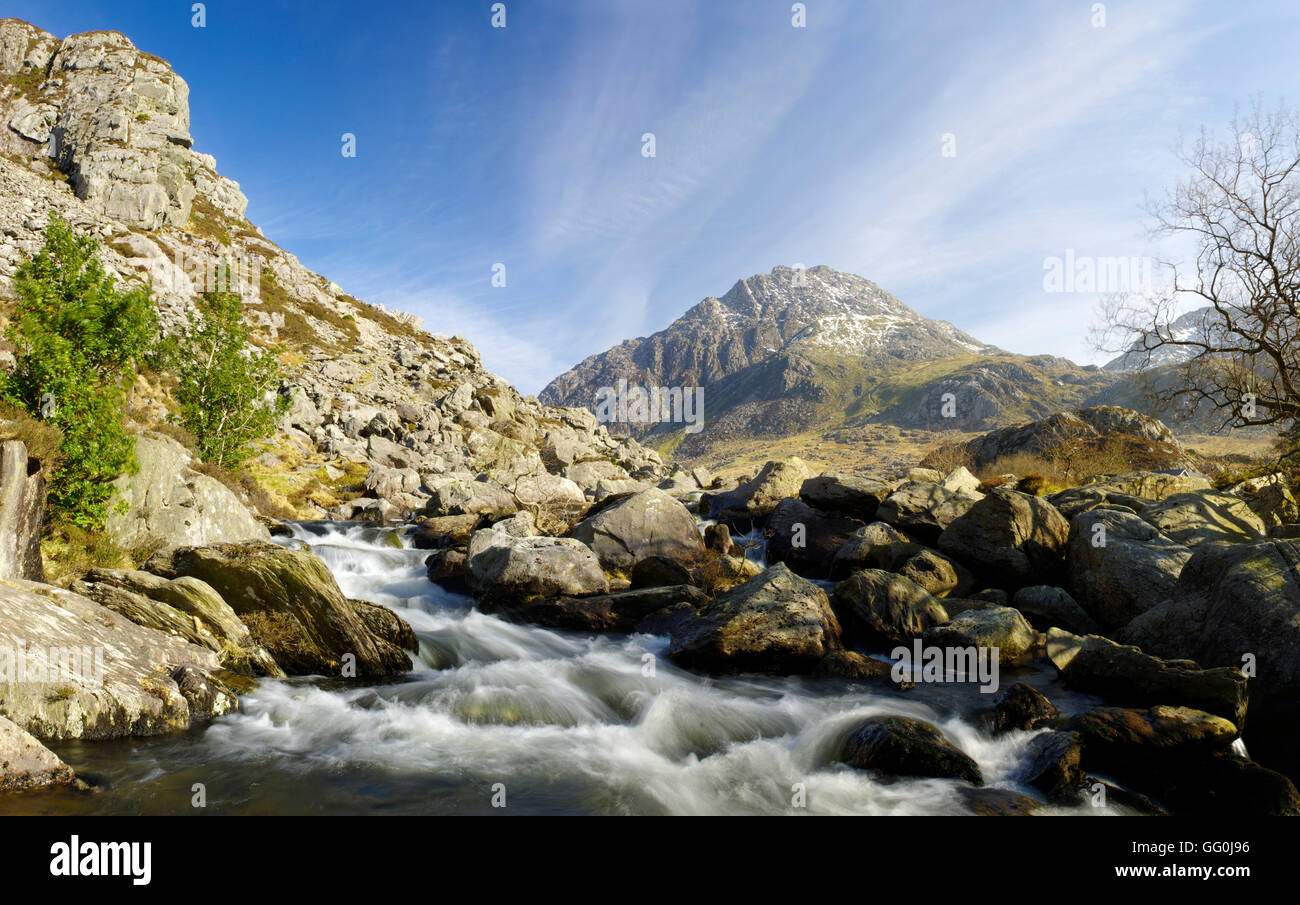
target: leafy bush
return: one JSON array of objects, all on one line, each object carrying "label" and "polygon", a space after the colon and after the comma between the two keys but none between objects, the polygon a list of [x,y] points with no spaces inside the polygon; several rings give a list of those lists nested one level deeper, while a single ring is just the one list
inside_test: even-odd
[{"label": "leafy bush", "polygon": [[[51,475],[48,500],[54,514],[80,527],[94,530],[103,527],[116,476],[136,468],[134,445],[123,424],[124,399],[123,380],[154,344],[158,325],[151,298],[143,287],[120,292],[97,260],[98,242],[90,236],[76,236],[68,223],[51,214],[42,250],[21,262],[12,281],[18,302],[6,335],[14,343],[17,367],[0,382],[0,393],[8,401],[54,425],[61,433],[60,458]],[[54,412],[41,414],[44,399],[52,398]]]},{"label": "leafy bush", "polygon": [[254,351],[248,343],[250,332],[242,317],[242,306],[238,294],[226,292],[205,293],[188,326],[175,342],[176,371],[179,382],[176,392],[182,426],[196,437],[201,457],[224,468],[235,468],[249,455],[251,442],[273,433],[276,421],[288,408],[288,400],[277,394],[268,402],[280,382],[280,368],[271,353]]}]

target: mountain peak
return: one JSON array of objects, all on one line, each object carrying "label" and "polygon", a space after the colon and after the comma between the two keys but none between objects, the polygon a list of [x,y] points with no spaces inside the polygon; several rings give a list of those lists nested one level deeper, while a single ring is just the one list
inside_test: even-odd
[{"label": "mountain peak", "polygon": [[[710,388],[707,398],[725,397],[725,404],[708,403],[711,417],[721,414],[727,406],[779,402],[783,419],[805,420],[832,395],[819,375],[825,371],[868,370],[879,372],[907,364],[962,356],[999,354],[1001,350],[981,342],[948,323],[926,318],[868,279],[821,265],[806,269],[780,265],[767,272],[740,279],[721,298],[707,297],[668,327],[648,337],[629,340],[589,358],[550,383],[539,397],[550,404],[591,405],[599,388],[617,386],[620,380],[645,386]],[[653,429],[653,425],[631,428],[639,434]]]}]

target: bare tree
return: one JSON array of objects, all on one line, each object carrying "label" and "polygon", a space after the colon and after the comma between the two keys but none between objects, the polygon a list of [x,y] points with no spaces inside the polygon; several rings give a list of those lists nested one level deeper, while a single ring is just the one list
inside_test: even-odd
[{"label": "bare tree", "polygon": [[[1195,252],[1192,264],[1161,262],[1170,277],[1167,291],[1140,296],[1131,294],[1111,296],[1102,303],[1102,327],[1093,334],[1098,349],[1124,353],[1143,370],[1175,360],[1175,375],[1147,382],[1153,395],[1164,404],[1184,411],[1211,406],[1221,417],[1219,427],[1269,425],[1292,427],[1300,423],[1300,312],[1297,308],[1300,262],[1300,117],[1287,106],[1267,114],[1256,105],[1248,116],[1233,119],[1228,140],[1220,140],[1205,130],[1179,154],[1191,173],[1164,198],[1149,205],[1156,233],[1186,239]],[[1202,317],[1174,326],[1179,312],[1194,306],[1204,309]]]}]

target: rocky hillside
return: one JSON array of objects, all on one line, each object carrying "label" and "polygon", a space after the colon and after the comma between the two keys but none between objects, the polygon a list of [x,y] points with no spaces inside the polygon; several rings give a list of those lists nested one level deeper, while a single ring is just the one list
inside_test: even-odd
[{"label": "rocky hillside", "polygon": [[[801,273],[786,266],[740,281],[723,297],[705,299],[664,330],[649,337],[631,340],[585,361],[554,380],[540,395],[545,402],[592,406],[601,387],[616,387],[620,380],[637,386],[704,387],[706,430],[689,434],[676,424],[613,424],[615,433],[628,432],[688,460],[702,459],[746,440],[811,433],[842,436],[872,423],[915,429],[976,431],[1082,404],[1118,376],[1049,356],[1026,357],[1010,354],[967,335],[949,323],[927,319],[867,279],[820,266]],[[947,394],[953,394],[950,412],[943,410]]]},{"label": "rocky hillside", "polygon": [[[554,494],[580,501],[638,477],[662,477],[660,458],[634,441],[612,439],[587,411],[542,405],[484,369],[476,349],[465,339],[429,334],[417,318],[363,302],[304,266],[246,219],[247,200],[236,183],[218,173],[216,160],[192,147],[187,83],[164,60],[139,50],[122,33],[92,32],[60,39],[18,19],[0,19],[0,303],[18,261],[39,248],[51,212],[102,241],[105,268],[123,281],[152,281],[163,325],[174,325],[205,288],[214,288],[223,260],[241,292],[259,343],[276,352],[289,376],[283,391],[294,405],[275,441],[251,469],[283,513],[309,517],[401,514],[425,508],[441,488],[480,480],[511,496],[522,478],[534,479],[525,495]],[[131,412],[140,431],[156,427],[170,405],[167,387],[140,382]]]}]

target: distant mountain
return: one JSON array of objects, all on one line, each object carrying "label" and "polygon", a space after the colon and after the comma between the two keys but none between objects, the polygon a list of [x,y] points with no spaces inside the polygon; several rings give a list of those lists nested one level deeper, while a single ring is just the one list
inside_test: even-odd
[{"label": "distant mountain", "polygon": [[779,265],[770,272],[738,281],[722,298],[705,298],[667,328],[648,337],[629,340],[589,358],[550,383],[539,397],[547,404],[593,407],[602,389],[628,385],[650,387],[704,387],[705,429],[696,434],[683,431],[680,424],[615,424],[616,430],[628,432],[686,459],[702,458],[741,441],[808,434],[845,436],[869,424],[888,424],[923,430],[983,430],[1081,404],[1119,377],[1094,367],[1081,368],[1061,358],[1016,356],[972,337],[950,323],[926,318],[869,280],[820,265],[803,272]]},{"label": "distant mountain", "polygon": [[705,298],[665,329],[648,337],[627,340],[608,351],[590,357],[551,382],[539,396],[549,404],[592,406],[598,388],[615,386],[620,379],[643,386],[710,386],[736,373],[798,350],[846,355],[863,355],[901,362],[935,359],[963,353],[989,354],[999,352],[945,322],[925,318],[870,281],[821,266],[802,271],[779,265],[770,272],[739,280],[724,296]]},{"label": "distant mountain", "polygon": [[[1194,349],[1172,345],[1161,346],[1149,352],[1141,350],[1140,344],[1135,343],[1128,351],[1120,355],[1103,366],[1108,371],[1127,371],[1157,369],[1168,365],[1179,364],[1188,360],[1196,353]],[[1207,306],[1183,314],[1169,324],[1170,336],[1177,341],[1205,335],[1215,309]]]}]

